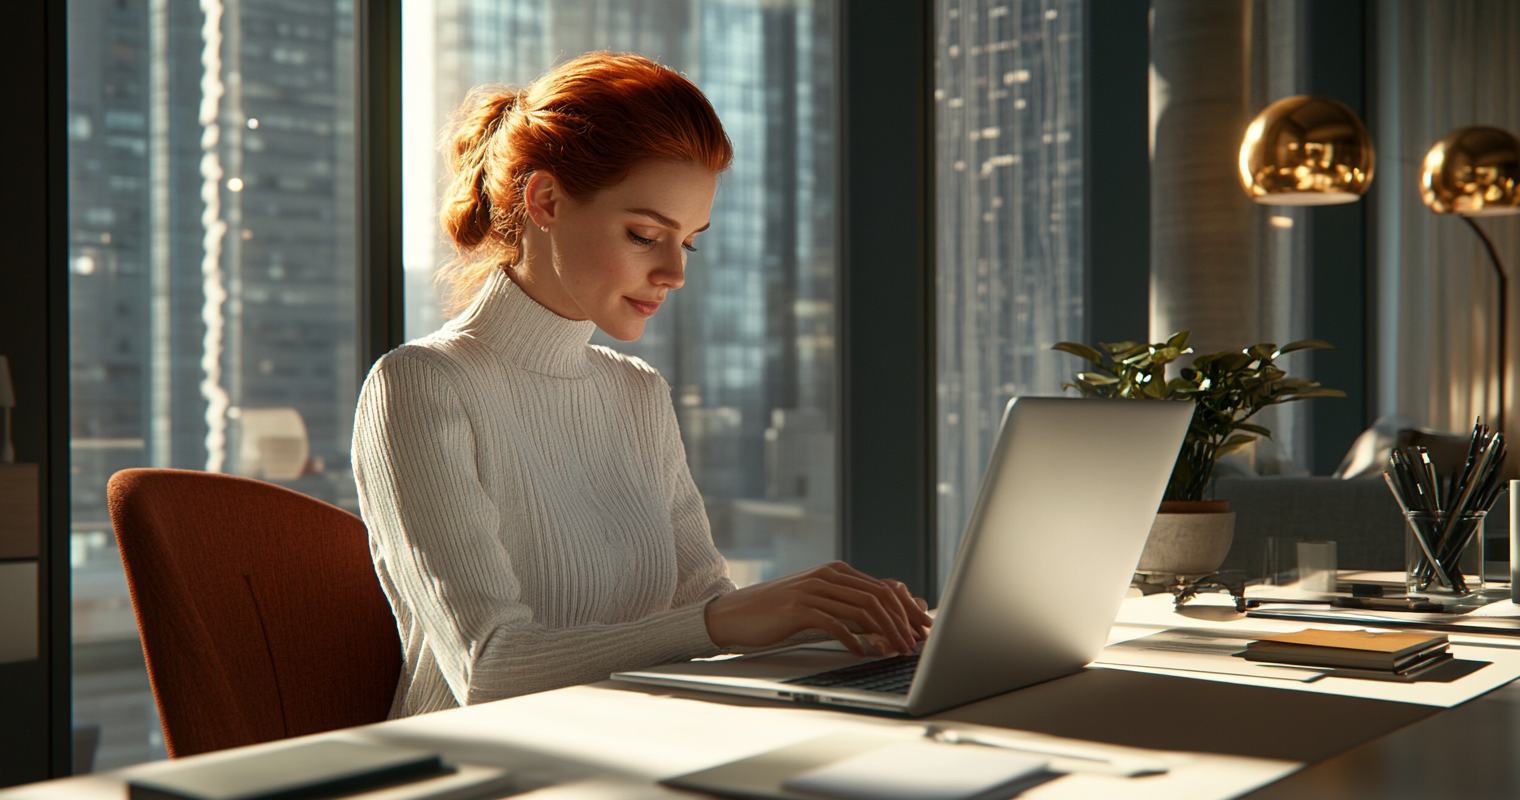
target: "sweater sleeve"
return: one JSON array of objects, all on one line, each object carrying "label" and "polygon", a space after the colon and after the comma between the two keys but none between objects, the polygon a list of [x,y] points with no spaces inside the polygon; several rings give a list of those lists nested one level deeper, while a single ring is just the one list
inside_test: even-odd
[{"label": "sweater sleeve", "polygon": [[669,388],[662,379],[659,383],[663,390],[658,401],[662,403],[665,479],[665,485],[669,487],[670,516],[675,540],[678,580],[672,604],[675,608],[704,603],[736,588],[728,576],[727,562],[718,551],[712,539],[710,523],[702,497],[691,475],[673,406],[670,401]]},{"label": "sweater sleeve", "polygon": [[520,602],[521,591],[509,554],[495,535],[500,513],[478,480],[472,424],[458,394],[442,370],[403,350],[386,356],[371,373],[361,394],[355,428],[354,465],[363,516],[369,528],[377,563],[386,572],[394,592],[391,603],[405,606],[422,629],[426,643],[457,703],[465,705],[605,679],[611,673],[717,653],[706,633],[703,604],[685,605],[629,623],[549,629],[533,619],[532,609]]},{"label": "sweater sleeve", "polygon": [[[666,479],[671,489],[671,518],[676,540],[679,577],[673,606],[678,608],[695,603],[704,609],[708,601],[737,588],[728,575],[727,562],[715,547],[704,502],[690,472],[673,407],[668,401],[670,388],[661,381],[666,401]],[[730,646],[721,649],[733,653],[750,653],[830,640],[831,636],[824,630],[806,629],[781,642],[763,646]]]}]

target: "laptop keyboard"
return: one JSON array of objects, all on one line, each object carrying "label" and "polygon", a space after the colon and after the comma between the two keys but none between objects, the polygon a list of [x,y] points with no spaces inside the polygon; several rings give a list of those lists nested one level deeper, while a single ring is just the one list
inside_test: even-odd
[{"label": "laptop keyboard", "polygon": [[911,684],[919,662],[920,654],[910,654],[859,664],[784,681],[790,684],[827,688],[845,688],[896,694],[906,694]]}]

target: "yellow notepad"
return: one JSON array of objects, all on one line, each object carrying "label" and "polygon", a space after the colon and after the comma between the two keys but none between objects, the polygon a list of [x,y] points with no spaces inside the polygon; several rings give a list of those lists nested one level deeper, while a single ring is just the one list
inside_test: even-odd
[{"label": "yellow notepad", "polygon": [[1422,665],[1449,658],[1446,635],[1407,632],[1378,634],[1361,631],[1336,631],[1311,629],[1295,633],[1267,635],[1252,643],[1239,656],[1251,661],[1284,663],[1305,666],[1375,670],[1396,673],[1414,669]]},{"label": "yellow notepad", "polygon": [[1258,641],[1266,641],[1315,647],[1335,648],[1396,655],[1405,651],[1414,652],[1434,645],[1446,643],[1448,639],[1447,635],[1412,632],[1376,633],[1364,631],[1343,631],[1319,629],[1308,629],[1300,632],[1275,634],[1258,637]]}]

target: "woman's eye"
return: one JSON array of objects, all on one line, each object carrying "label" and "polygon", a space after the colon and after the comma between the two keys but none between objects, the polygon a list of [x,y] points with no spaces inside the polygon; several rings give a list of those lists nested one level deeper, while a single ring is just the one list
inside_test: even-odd
[{"label": "woman's eye", "polygon": [[699,250],[696,247],[690,243],[683,243],[682,246],[687,252],[695,253]]},{"label": "woman's eye", "polygon": [[630,240],[639,245],[646,246],[654,244],[655,240],[639,236],[631,230],[627,232]]}]

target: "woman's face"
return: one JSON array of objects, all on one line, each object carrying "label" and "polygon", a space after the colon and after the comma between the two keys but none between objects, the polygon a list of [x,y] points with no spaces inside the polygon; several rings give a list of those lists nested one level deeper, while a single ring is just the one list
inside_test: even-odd
[{"label": "woman's face", "polygon": [[512,268],[512,276],[534,300],[564,318],[593,321],[602,331],[621,341],[634,341],[642,335],[646,321],[658,311],[670,292],[683,286],[686,252],[695,250],[694,237],[707,228],[716,187],[716,176],[704,167],[687,162],[652,161],[635,168],[624,181],[579,201],[566,195],[552,175],[541,172],[532,177],[526,189],[530,226],[525,232],[524,259]]}]

